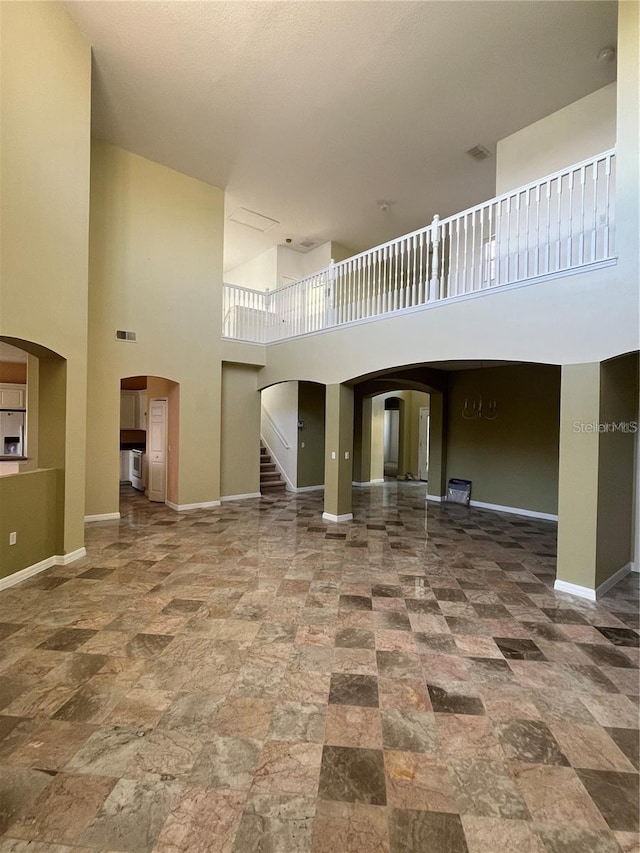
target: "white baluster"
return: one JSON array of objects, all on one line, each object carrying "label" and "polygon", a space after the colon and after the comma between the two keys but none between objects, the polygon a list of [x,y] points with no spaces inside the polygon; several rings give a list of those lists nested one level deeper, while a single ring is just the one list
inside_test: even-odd
[{"label": "white baluster", "polygon": [[429,301],[434,301],[440,298],[438,291],[439,256],[440,234],[440,216],[436,213],[433,218],[431,228],[433,249],[431,265],[431,273],[429,285]]},{"label": "white baluster", "polygon": [[591,253],[590,257],[591,263],[595,262],[597,254],[598,217],[598,191],[599,163],[595,160],[591,166],[592,176],[593,209],[592,214],[593,224],[591,246]]}]

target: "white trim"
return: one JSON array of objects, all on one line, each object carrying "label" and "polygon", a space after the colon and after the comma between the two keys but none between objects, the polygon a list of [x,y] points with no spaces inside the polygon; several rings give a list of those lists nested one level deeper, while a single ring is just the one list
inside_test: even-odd
[{"label": "white trim", "polygon": [[546,513],[519,508],[499,505],[483,502],[471,500],[470,506],[477,508],[517,515],[522,516],[557,522],[558,518],[557,514]]},{"label": "white trim", "polygon": [[84,517],[85,523],[90,523],[107,521],[118,520],[121,518],[120,512],[111,512],[113,513],[108,513],[92,515],[88,515]]},{"label": "white trim", "polygon": [[586,587],[557,579],[554,581],[554,590],[560,592],[566,593],[592,601],[596,601],[596,590]]},{"label": "white trim", "polygon": [[630,571],[636,573],[640,572],[640,563],[637,563],[633,562],[635,563],[630,563],[631,568]]},{"label": "white trim", "polygon": [[288,442],[286,438],[275,422],[271,415],[269,413],[267,409],[263,405],[262,409],[262,413],[272,428],[276,436],[280,441],[286,450],[292,449]]},{"label": "white trim", "polygon": [[596,597],[598,598],[602,596],[610,589],[632,571],[633,563],[630,562],[622,567],[607,579],[596,589]]},{"label": "white trim", "polygon": [[179,505],[166,500],[165,504],[175,511],[182,512],[197,509],[204,509],[218,507],[221,505],[221,500],[197,503]]},{"label": "white trim", "polygon": [[290,479],[278,460],[272,449],[264,438],[262,434],[261,434],[260,438],[271,458],[272,463],[275,464],[276,469],[285,482],[287,491],[296,492],[296,487]]},{"label": "white trim", "polygon": [[374,479],[367,481],[360,481],[362,482],[354,481],[352,482],[352,486],[357,487],[366,487],[372,485],[381,484],[385,482],[384,478],[377,478],[379,479]]},{"label": "white trim", "polygon": [[32,565],[0,579],[0,591],[18,584],[56,565],[66,565],[87,555],[84,547],[65,555],[52,556]]},{"label": "white trim", "polygon": [[80,559],[86,556],[86,549],[87,548],[83,547],[64,555],[54,556],[55,565],[61,565],[65,566],[76,560]]},{"label": "white trim", "polygon": [[0,591],[4,589],[15,585],[55,565],[56,557],[49,557],[47,559],[0,579]]},{"label": "white trim", "polygon": [[428,501],[437,502],[441,502],[445,501],[446,497],[447,496],[441,496],[431,495],[427,494],[425,499]]},{"label": "white trim", "polygon": [[349,521],[353,519],[353,514],[349,513],[338,515],[330,514],[332,513],[323,512],[322,518],[325,520],[338,523],[343,522]]},{"label": "white trim", "polygon": [[225,502],[241,500],[255,498],[261,498],[261,492],[254,492],[256,493],[236,494],[238,495],[221,496],[220,501]]},{"label": "white trim", "polygon": [[600,598],[628,574],[633,570],[633,563],[628,563],[617,571],[595,589],[560,580],[556,580],[554,584],[554,590],[567,593],[575,596],[584,598],[591,601],[595,601]]},{"label": "white trim", "polygon": [[325,488],[324,484],[320,484],[322,485],[299,487],[295,487],[292,491],[297,492],[295,493],[300,493],[324,490]]},{"label": "white trim", "polygon": [[[309,332],[285,337],[273,341],[265,342],[264,346],[268,348],[290,341],[336,331],[385,319],[389,319],[428,310],[435,309],[452,304],[482,297],[491,293],[500,293],[542,283],[610,267],[617,265],[618,260],[617,256],[609,258],[555,272],[542,275],[507,284],[497,285],[470,293],[444,298],[398,310],[374,315],[347,322],[329,326]],[[236,340],[243,343],[242,339],[228,339],[223,340]]]}]

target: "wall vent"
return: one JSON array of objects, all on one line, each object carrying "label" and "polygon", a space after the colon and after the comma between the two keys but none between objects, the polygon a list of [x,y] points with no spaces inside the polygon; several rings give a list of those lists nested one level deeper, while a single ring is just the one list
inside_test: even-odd
[{"label": "wall vent", "polygon": [[123,341],[136,342],[136,333],[132,331],[116,330],[115,335],[116,340]]},{"label": "wall vent", "polygon": [[485,160],[491,156],[490,152],[484,146],[480,145],[476,145],[468,150],[466,153],[468,154],[476,160],[479,161]]}]

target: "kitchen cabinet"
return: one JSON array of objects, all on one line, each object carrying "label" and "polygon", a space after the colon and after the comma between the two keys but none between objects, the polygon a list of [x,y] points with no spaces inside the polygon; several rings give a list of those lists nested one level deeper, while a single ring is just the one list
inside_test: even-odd
[{"label": "kitchen cabinet", "polygon": [[26,408],[26,385],[6,383],[0,384],[0,409],[22,409]]},{"label": "kitchen cabinet", "polygon": [[120,450],[120,483],[130,482],[130,469],[131,451],[127,450]]},{"label": "kitchen cabinet", "polygon": [[120,399],[120,429],[137,429],[138,400],[138,393],[134,391],[122,391]]},{"label": "kitchen cabinet", "polygon": [[146,430],[146,391],[121,391],[120,406],[120,429],[132,430],[130,429]]}]

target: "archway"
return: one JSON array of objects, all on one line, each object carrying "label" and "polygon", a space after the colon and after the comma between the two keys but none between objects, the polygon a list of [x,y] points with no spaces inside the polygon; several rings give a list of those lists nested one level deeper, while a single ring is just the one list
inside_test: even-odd
[{"label": "archway", "polygon": [[135,491],[152,502],[165,503],[174,508],[178,507],[179,465],[179,383],[163,377],[151,376],[130,376],[120,379],[120,490],[121,498],[131,499]]}]

